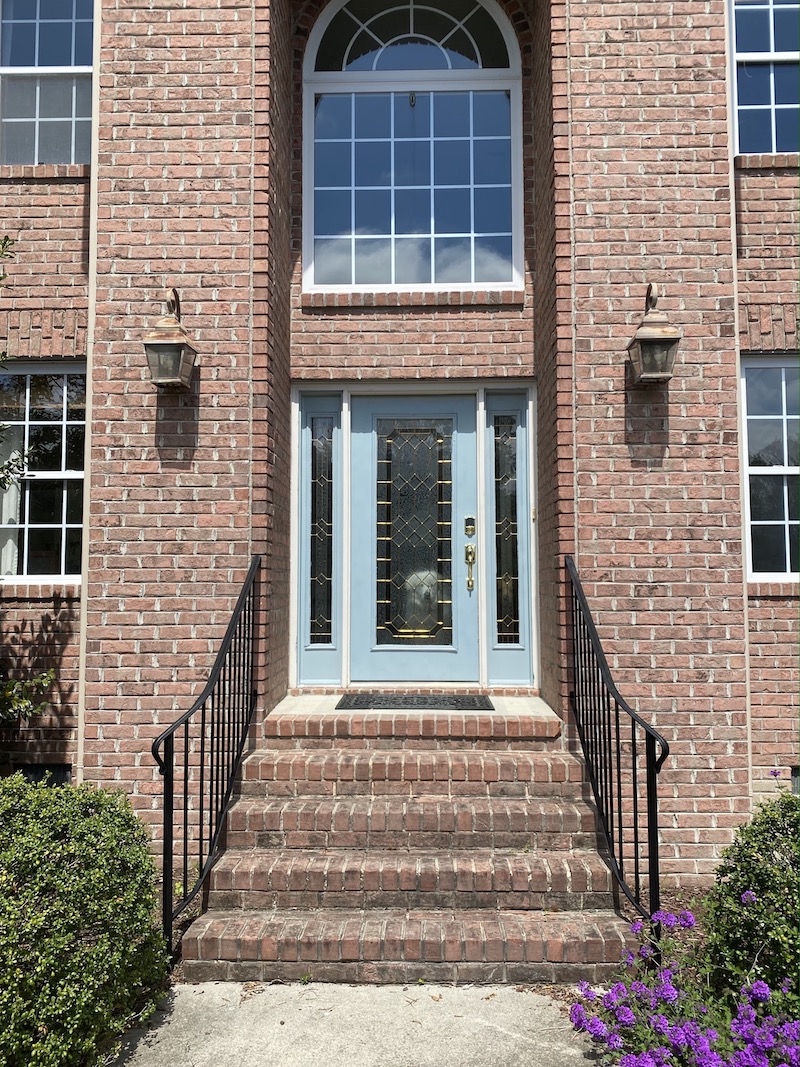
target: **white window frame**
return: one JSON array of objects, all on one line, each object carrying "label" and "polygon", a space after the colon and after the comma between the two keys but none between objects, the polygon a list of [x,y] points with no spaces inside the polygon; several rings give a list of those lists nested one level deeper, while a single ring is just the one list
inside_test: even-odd
[{"label": "white window frame", "polygon": [[[742,455],[743,486],[742,491],[744,516],[747,577],[749,582],[756,583],[765,582],[800,583],[800,573],[787,570],[774,572],[758,571],[753,570],[752,547],[752,526],[750,502],[750,476],[781,475],[800,480],[800,466],[777,465],[773,466],[751,466],[749,462],[749,445],[746,370],[752,368],[786,368],[796,364],[796,357],[787,356],[743,357],[741,361],[740,394],[741,399]],[[788,541],[789,529],[788,502],[785,522],[787,542],[786,547],[787,569],[790,562]],[[787,416],[785,405],[782,417],[785,438]],[[778,418],[773,415],[764,418]]]},{"label": "white window frame", "polygon": [[[731,46],[729,51],[731,70],[731,90],[733,98],[733,114],[732,129],[735,154],[776,154],[780,152],[776,147],[776,111],[780,109],[780,105],[776,105],[774,98],[774,79],[771,79],[771,101],[770,108],[771,130],[771,149],[766,152],[743,152],[739,145],[739,115],[740,107],[738,99],[738,71],[740,64],[747,63],[770,64],[794,64],[800,67],[800,50],[780,50],[774,48],[774,20],[770,17],[770,37],[773,47],[770,51],[756,52],[737,51],[736,40],[736,0],[730,0],[730,28]],[[769,10],[771,16],[775,6],[798,6],[787,3],[783,0],[759,0],[746,6],[756,9],[764,8]],[[748,105],[742,105],[745,110],[749,110]]]},{"label": "white window frame", "polygon": [[[506,16],[494,0],[476,0],[494,19],[504,39],[509,57],[509,68],[470,70],[421,70],[380,73],[368,71],[314,71],[318,47],[330,23],[348,0],[338,0],[330,4],[314,25],[305,53],[303,76],[303,232],[302,245],[303,267],[303,291],[328,293],[427,292],[521,290],[524,286],[524,207],[523,186],[521,61],[518,43]],[[509,93],[511,109],[512,278],[507,282],[384,283],[366,284],[315,284],[314,273],[314,103],[316,95],[326,93],[353,93],[361,90],[376,93],[500,91]]]},{"label": "white window frame", "polygon": [[[10,574],[0,573],[0,587],[6,585],[45,583],[54,581],[81,582],[81,572],[67,572],[64,567],[66,555],[66,531],[80,527],[83,538],[85,531],[82,511],[80,523],[66,522],[66,493],[62,499],[62,514],[60,523],[30,525],[27,513],[26,498],[21,492],[20,484],[38,481],[82,482],[86,492],[85,463],[85,445],[81,469],[67,469],[64,462],[66,443],[65,436],[62,440],[62,463],[59,469],[43,471],[26,471],[6,492],[0,491],[0,534],[10,526],[17,526],[19,532],[16,552],[22,554],[23,570]],[[61,532],[61,570],[56,573],[27,573],[28,561],[28,534],[31,529],[55,529]],[[33,365],[30,360],[18,363],[8,363],[0,369],[2,376],[23,376],[52,375],[56,376],[87,375],[86,364],[76,362],[66,367],[62,364],[45,363]],[[87,424],[85,412],[83,420],[66,420],[66,392],[60,421],[31,420],[29,416],[29,382],[26,386],[26,403],[24,419],[19,422],[2,423],[3,427],[23,426],[23,450],[27,451],[31,424],[63,427],[65,435],[67,426],[83,426],[86,433]],[[6,522],[6,495],[17,493],[17,506],[22,512],[17,523]],[[6,543],[0,539],[0,553]]]},{"label": "white window frame", "polygon": [[[60,118],[41,117],[39,113],[41,80],[46,78],[65,77],[75,78],[88,76],[90,80],[90,100],[91,98],[91,78],[93,71],[92,65],[78,65],[50,66],[37,64],[32,66],[0,66],[0,105],[2,100],[3,82],[8,77],[36,78],[36,107],[34,119],[28,118],[0,120],[4,124],[10,124],[34,121],[34,161],[27,163],[1,165],[56,165],[38,163],[40,140],[40,123],[45,122],[69,123],[71,129],[70,158],[58,162],[70,165],[75,163],[76,135],[76,122],[87,122],[91,125],[92,117],[91,110],[88,116],[77,115],[75,95],[77,88],[73,83],[72,116]],[[86,23],[87,19],[77,19],[73,15],[61,21],[70,21],[74,28],[78,22]],[[2,0],[0,0],[0,48],[2,44]],[[38,5],[35,19],[25,20],[32,22],[39,28]],[[39,0],[28,0],[33,4]],[[89,161],[79,160],[78,163],[84,163]],[[94,33],[94,20],[92,22]]]}]

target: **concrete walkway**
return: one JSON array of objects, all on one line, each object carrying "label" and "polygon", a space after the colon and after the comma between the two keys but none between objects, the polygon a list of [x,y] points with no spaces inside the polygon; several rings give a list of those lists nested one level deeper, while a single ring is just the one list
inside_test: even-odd
[{"label": "concrete walkway", "polygon": [[575,1035],[564,1012],[553,1000],[528,989],[505,986],[398,986],[282,985],[211,983],[175,986],[147,1028],[130,1032],[114,1067],[585,1067],[590,1061],[585,1040]]}]

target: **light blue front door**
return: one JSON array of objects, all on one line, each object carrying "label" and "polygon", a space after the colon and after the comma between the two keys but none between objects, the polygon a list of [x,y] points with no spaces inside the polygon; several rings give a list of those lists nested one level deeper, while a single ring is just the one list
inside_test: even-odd
[{"label": "light blue front door", "polygon": [[351,678],[353,682],[478,682],[480,673],[477,567],[478,552],[476,410],[475,396],[355,397],[351,405],[351,585],[350,652]]}]

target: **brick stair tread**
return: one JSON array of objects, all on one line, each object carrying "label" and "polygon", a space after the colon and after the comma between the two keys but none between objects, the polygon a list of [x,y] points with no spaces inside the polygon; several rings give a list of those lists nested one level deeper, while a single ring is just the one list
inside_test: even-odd
[{"label": "brick stair tread", "polygon": [[444,791],[449,795],[469,791],[469,787],[487,788],[500,793],[527,795],[537,791],[578,794],[584,785],[583,763],[574,755],[565,751],[473,750],[402,750],[384,749],[338,751],[310,749],[306,750],[255,750],[244,760],[240,792],[252,795],[253,790],[289,795],[299,792],[326,795],[373,791],[378,792]]},{"label": "brick stair tread", "polygon": [[528,713],[499,713],[376,711],[354,712],[319,711],[277,711],[266,717],[263,724],[263,736],[270,744],[312,742],[339,744],[344,740],[364,742],[372,746],[392,742],[402,745],[410,742],[432,746],[451,741],[479,744],[551,742],[561,736],[562,722],[553,710],[542,708]]},{"label": "brick stair tread", "polygon": [[320,842],[308,841],[305,846],[300,843],[304,835],[363,835],[367,846],[370,835],[423,833],[454,834],[461,832],[476,846],[475,834],[488,833],[525,836],[534,833],[570,834],[579,833],[595,834],[595,811],[583,803],[577,804],[562,798],[540,798],[527,800],[498,797],[448,797],[419,795],[412,797],[375,796],[272,798],[240,797],[231,810],[228,821],[228,841],[232,848],[237,835],[277,832],[297,835],[298,847],[309,847]]},{"label": "brick stair tread", "polygon": [[184,975],[188,981],[218,979],[298,979],[306,974],[318,981],[406,982],[419,979],[461,981],[595,980],[611,975],[630,936],[628,924],[610,911],[543,913],[476,910],[443,912],[426,910],[373,912],[358,910],[301,912],[289,910],[209,912],[196,919],[182,941]]},{"label": "brick stair tread", "polygon": [[228,849],[214,867],[211,876],[211,895],[230,890],[244,892],[374,893],[379,897],[382,892],[459,893],[523,893],[560,894],[611,893],[613,877],[600,855],[593,851],[531,852],[489,850],[420,852],[416,851],[331,849],[323,851],[271,849],[240,851]]}]

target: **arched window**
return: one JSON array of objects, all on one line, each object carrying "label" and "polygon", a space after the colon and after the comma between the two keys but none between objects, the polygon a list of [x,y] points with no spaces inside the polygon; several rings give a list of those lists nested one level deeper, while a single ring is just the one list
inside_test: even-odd
[{"label": "arched window", "polygon": [[310,38],[305,70],[304,282],[308,289],[420,289],[510,287],[522,285],[522,230],[520,65],[517,43],[509,24],[493,0],[384,1],[345,0],[327,8]]}]

